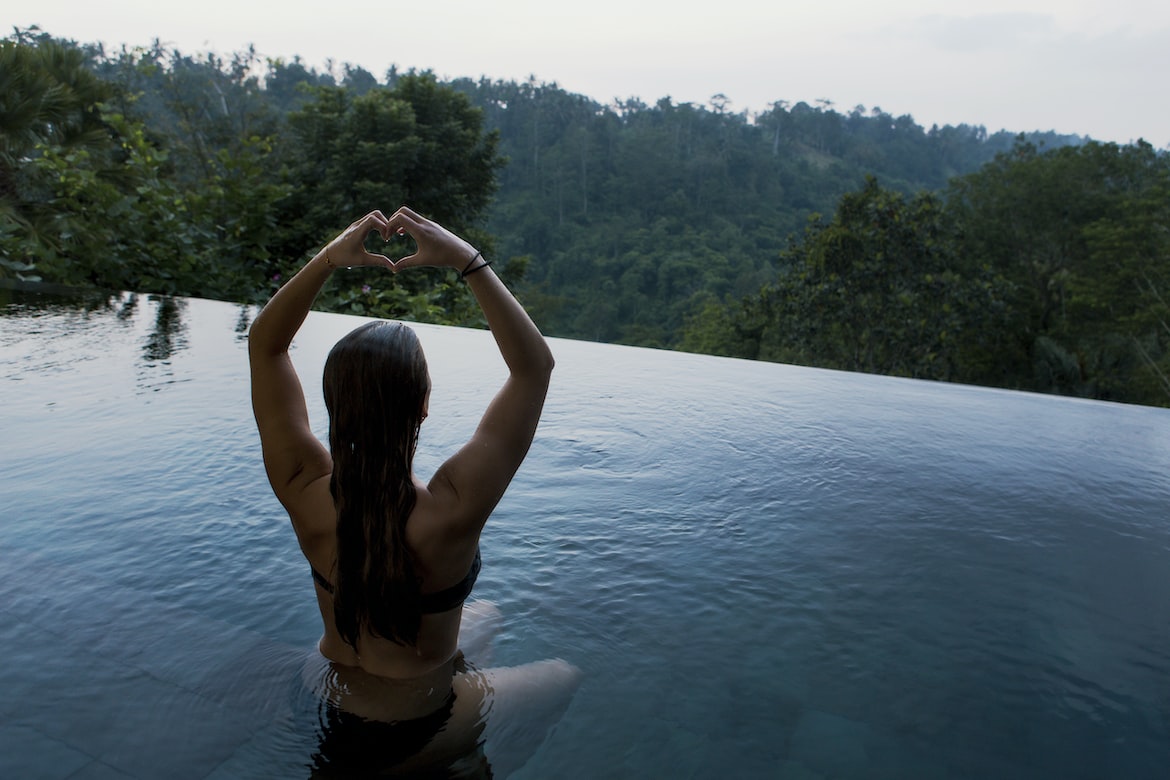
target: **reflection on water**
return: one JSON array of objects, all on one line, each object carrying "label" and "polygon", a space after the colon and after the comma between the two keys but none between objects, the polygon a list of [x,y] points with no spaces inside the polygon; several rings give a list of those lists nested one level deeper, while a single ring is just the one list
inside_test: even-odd
[{"label": "reflection on water", "polygon": [[[572,670],[537,659],[564,658],[582,669],[582,685],[563,716],[500,719],[515,732],[482,735],[496,777],[1100,778],[1162,779],[1170,758],[1170,411],[556,340],[558,366],[534,449],[485,531],[478,596],[500,607],[491,668],[520,670],[511,677],[485,677],[493,690]],[[302,676],[321,629],[309,577],[285,516],[267,486],[248,402],[245,332],[253,309],[224,304],[118,295],[57,299],[0,292],[0,427],[8,444],[0,452],[0,647],[0,776],[23,776],[91,762],[132,776],[307,777],[322,741],[321,703]],[[470,434],[502,370],[489,333],[418,325],[435,387],[417,461],[425,474]],[[313,313],[290,353],[303,377],[318,375],[329,347],[357,320]],[[315,432],[322,437],[326,421],[318,389],[305,382]],[[490,712],[507,714],[509,702],[496,697]]]},{"label": "reflection on water", "polygon": [[[66,364],[72,360],[99,359],[100,353],[67,354],[53,348],[52,339],[56,336],[87,334],[93,340],[109,340],[108,346],[115,349],[127,335],[140,340],[141,356],[137,369],[138,389],[153,391],[176,379],[170,366],[173,356],[189,346],[183,315],[188,303],[183,299],[152,295],[146,298],[150,312],[143,313],[142,297],[134,293],[108,293],[70,288],[51,294],[37,292],[38,286],[20,285],[0,285],[0,303],[6,315],[5,322],[9,327],[0,338],[10,349],[20,344],[29,353],[40,353],[39,368],[44,369],[49,362]],[[241,307],[241,323],[247,319],[246,307]],[[150,327],[143,332],[142,326],[148,320]],[[57,323],[52,320],[53,315],[61,318]],[[114,314],[112,321],[103,315]],[[50,354],[55,360],[45,360]],[[29,367],[14,365],[14,369]]]},{"label": "reflection on water", "polygon": [[[133,318],[137,312],[139,295],[131,293],[126,295],[122,298],[121,305],[118,309],[117,314],[118,319],[122,321],[127,321]],[[115,301],[112,297],[110,300]]]},{"label": "reflection on water", "polygon": [[238,340],[245,340],[252,321],[252,308],[246,305],[240,305],[238,308],[238,318],[234,329]]},{"label": "reflection on water", "polygon": [[186,305],[185,301],[176,298],[155,296],[151,296],[150,301],[156,305],[154,326],[144,346],[144,360],[148,365],[168,361],[174,353],[188,346],[184,337],[184,327],[181,314]]}]

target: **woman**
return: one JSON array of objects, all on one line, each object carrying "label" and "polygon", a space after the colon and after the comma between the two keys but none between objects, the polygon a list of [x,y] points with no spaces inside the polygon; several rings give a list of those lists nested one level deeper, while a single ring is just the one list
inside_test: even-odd
[{"label": "woman", "polygon": [[[399,726],[390,763],[407,768],[452,761],[482,745],[483,715],[490,706],[495,720],[511,689],[523,688],[526,707],[544,710],[543,719],[564,708],[578,680],[575,668],[558,661],[482,673],[465,667],[458,649],[465,602],[480,568],[479,537],[485,523],[527,453],[541,413],[554,361],[545,339],[482,256],[468,242],[404,207],[387,218],[377,210],[358,220],[326,246],[274,295],[250,328],[249,341],[253,405],[270,484],[288,514],[311,571],[325,630],[318,647],[327,663],[318,681],[335,714]],[[421,347],[409,327],[373,321],[339,340],[326,361],[323,390],[330,421],[328,449],[311,432],[304,395],[287,350],[326,280],[338,269],[366,265],[397,272],[423,266],[454,268],[472,288],[508,369],[508,377],[489,405],[470,441],[444,463],[426,483],[413,475],[412,464],[420,427],[428,412],[430,381]],[[414,240],[418,251],[395,262],[365,250],[364,241],[374,230],[385,240],[405,234]]]}]

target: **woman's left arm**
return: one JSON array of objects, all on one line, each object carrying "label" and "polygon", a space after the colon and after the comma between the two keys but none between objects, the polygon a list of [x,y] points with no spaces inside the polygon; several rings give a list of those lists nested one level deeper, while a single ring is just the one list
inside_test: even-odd
[{"label": "woman's left arm", "polygon": [[314,257],[272,297],[250,327],[248,343],[253,409],[260,435],[264,461],[269,480],[278,499],[292,513],[298,498],[306,487],[332,471],[332,462],[328,451],[312,433],[303,391],[288,353],[289,347],[325,282],[337,267],[363,265],[393,266],[386,257],[367,252],[363,246],[365,238],[371,231],[378,231],[384,239],[389,239],[388,224],[382,213],[376,211],[355,222]]}]

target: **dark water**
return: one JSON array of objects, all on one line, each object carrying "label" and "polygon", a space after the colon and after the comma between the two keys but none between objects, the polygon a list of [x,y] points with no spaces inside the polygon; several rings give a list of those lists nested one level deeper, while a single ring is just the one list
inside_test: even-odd
[{"label": "dark water", "polygon": [[[486,530],[477,596],[496,602],[505,616],[493,663],[507,666],[561,656],[584,670],[584,682],[554,732],[516,777],[1037,778],[1164,778],[1170,754],[1170,411],[612,346],[553,340],[559,368],[531,455]],[[79,301],[0,292],[10,298],[0,322],[0,652],[0,777],[297,777],[309,749],[288,726],[298,707],[301,670],[320,632],[310,579],[284,515],[265,482],[249,406],[244,334],[252,311],[229,304],[129,296]],[[425,475],[468,436],[503,373],[488,333],[419,325],[435,387],[420,448],[419,471]],[[357,318],[313,314],[294,349],[319,435],[326,424],[315,378],[333,341],[358,323]]]}]

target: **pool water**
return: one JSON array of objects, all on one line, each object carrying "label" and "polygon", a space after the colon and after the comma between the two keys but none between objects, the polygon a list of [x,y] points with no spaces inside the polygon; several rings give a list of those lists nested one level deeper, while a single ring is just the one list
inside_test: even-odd
[{"label": "pool water", "polygon": [[[494,601],[504,616],[491,663],[507,667],[559,656],[583,670],[583,680],[563,717],[514,777],[1025,778],[1163,778],[1170,763],[1170,410],[1147,408],[553,339],[558,366],[533,451],[485,530],[477,597]],[[302,670],[321,632],[311,581],[288,522],[265,480],[250,409],[245,337],[254,309],[225,303],[129,295],[66,297],[0,290],[0,645],[0,778],[306,777],[312,748],[294,726],[303,697]],[[416,464],[425,475],[468,437],[504,371],[487,332],[419,325],[435,386]],[[361,320],[314,312],[293,347],[317,433],[325,433],[318,379],[328,347]]]}]

